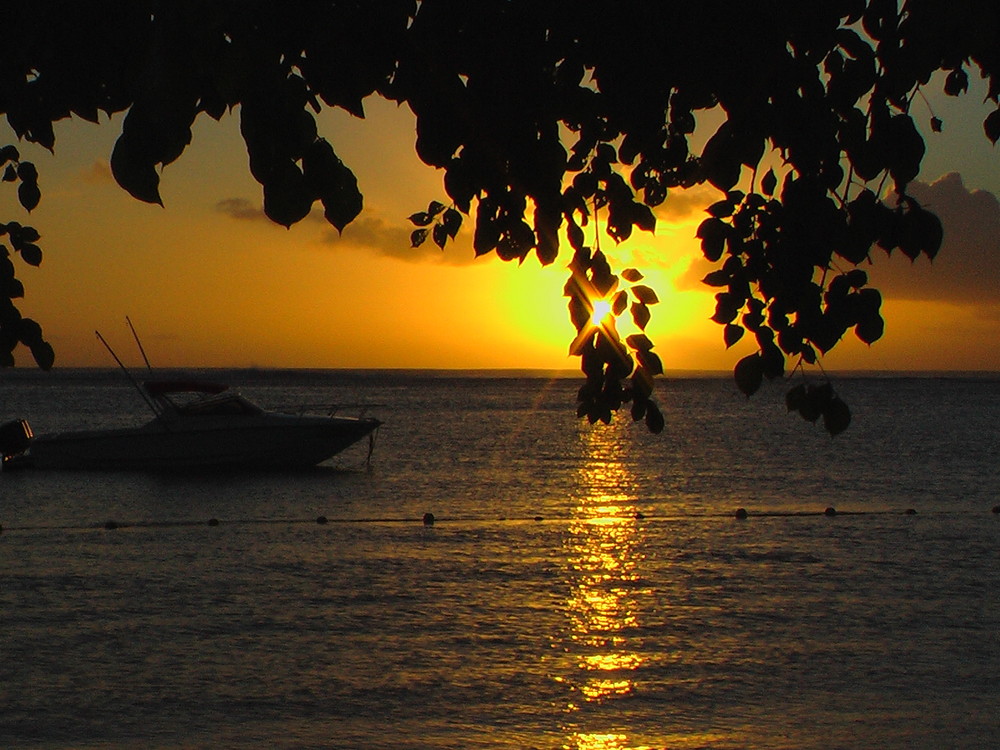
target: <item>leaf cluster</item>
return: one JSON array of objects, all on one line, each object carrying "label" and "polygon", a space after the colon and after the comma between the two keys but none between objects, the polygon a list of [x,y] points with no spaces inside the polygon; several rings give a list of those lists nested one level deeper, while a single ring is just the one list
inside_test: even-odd
[{"label": "leaf cluster", "polygon": [[429,236],[438,247],[443,251],[447,242],[455,239],[463,221],[462,215],[454,206],[448,207],[436,201],[431,201],[426,211],[414,213],[409,217],[409,221],[418,228],[411,232],[411,247],[416,248],[422,245]]},{"label": "leaf cluster", "polygon": [[[651,432],[658,433],[664,429],[664,417],[653,398],[654,378],[663,374],[663,364],[650,339],[642,332],[621,339],[615,321],[629,309],[635,325],[643,332],[650,319],[649,307],[659,302],[654,290],[641,283],[643,276],[637,269],[625,269],[620,276],[613,273],[602,251],[582,247],[577,249],[570,267],[571,274],[564,288],[564,295],[569,298],[568,310],[577,332],[569,354],[579,357],[586,380],[577,393],[578,415],[594,422],[610,423],[613,414],[628,403],[633,421],[643,421]],[[603,321],[593,320],[596,300],[606,300],[612,309]]]},{"label": "leaf cluster", "polygon": [[[24,297],[24,286],[17,277],[12,253],[30,266],[39,266],[42,261],[42,249],[37,245],[40,235],[36,228],[14,221],[4,224],[0,222],[0,238],[6,238],[8,245],[0,242],[0,366],[14,366],[14,351],[19,343],[29,348],[38,366],[47,371],[54,364],[54,350],[44,339],[41,326],[32,319],[23,317],[13,301]],[[0,148],[0,167],[3,171],[2,183],[17,183],[18,202],[29,212],[37,206],[41,199],[37,170],[31,162],[21,160],[16,146],[8,145]]]},{"label": "leaf cluster", "polygon": [[[205,3],[107,0],[75,4],[41,0],[4,8],[5,48],[0,63],[0,108],[18,137],[54,149],[53,122],[74,115],[97,123],[100,114],[127,113],[110,161],[118,183],[140,200],[161,204],[160,173],[186,150],[195,120],[238,110],[251,173],[261,186],[267,216],[286,227],[304,218],[319,202],[328,221],[340,231],[362,211],[362,194],[353,173],[317,131],[315,113],[334,106],[362,118],[365,98],[375,94],[409,107],[416,117],[415,151],[425,163],[443,171],[446,199],[412,215],[414,246],[430,239],[442,249],[469,216],[475,252],[520,261],[533,252],[544,264],[556,260],[564,236],[573,251],[573,284],[609,293],[608,259],[587,249],[584,232],[602,216],[604,233],[617,243],[656,227],[655,212],[670,192],[709,183],[723,194],[697,232],[705,257],[717,265],[705,282],[718,289],[714,314],[727,347],[752,334],[758,349],[736,378],[740,388],[787,372],[789,356],[799,365],[815,362],[850,331],[869,344],[882,336],[881,299],[858,266],[873,260],[872,248],[933,258],[941,244],[941,222],[906,193],[924,158],[924,129],[939,132],[946,123],[922,109],[920,92],[940,70],[946,95],[964,95],[974,72],[986,81],[988,101],[998,106],[982,123],[986,138],[1000,141],[1000,6],[992,0],[859,0],[668,3],[579,0],[383,0],[286,4],[252,0]],[[603,420],[627,403],[644,420],[656,365],[649,339],[626,343],[604,329],[575,344],[587,382],[581,409],[586,417]],[[625,303],[642,331],[651,302],[633,285]],[[21,203],[30,210],[38,203],[37,181],[15,169]],[[698,129],[709,111],[723,120],[706,140]],[[569,312],[577,323],[587,302],[573,290]]]}]

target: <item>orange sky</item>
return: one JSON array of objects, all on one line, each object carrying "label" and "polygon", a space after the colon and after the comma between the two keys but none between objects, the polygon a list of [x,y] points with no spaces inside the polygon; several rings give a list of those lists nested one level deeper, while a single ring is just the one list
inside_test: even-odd
[{"label": "orange sky", "polygon": [[[319,117],[320,130],[359,178],[366,210],[339,238],[333,228],[312,216],[288,231],[270,223],[260,214],[260,189],[250,176],[236,116],[198,120],[190,149],[162,172],[163,207],[136,202],[112,182],[107,163],[121,119],[97,126],[72,120],[57,124],[56,155],[19,143],[23,156],[39,166],[42,203],[29,217],[16,203],[14,190],[0,186],[0,217],[33,225],[42,233],[43,263],[39,269],[18,265],[27,293],[20,309],[40,321],[56,350],[57,366],[114,365],[93,334],[98,328],[129,363],[141,364],[124,321],[126,314],[134,321],[155,366],[575,368],[578,362],[566,354],[573,332],[561,294],[568,255],[544,270],[533,258],[519,267],[490,257],[474,259],[467,229],[444,254],[433,245],[410,250],[408,215],[445,196],[439,174],[419,163],[413,152],[413,125],[409,110],[372,98],[365,121],[327,111]],[[869,271],[885,293],[886,337],[870,348],[849,337],[824,362],[831,369],[925,369],[1000,370],[1000,283],[993,258],[1000,257],[1000,156],[982,134],[982,94],[974,90],[963,101],[930,96],[927,106],[946,123],[942,134],[928,134],[929,150],[916,194],[943,218],[947,240],[931,275],[925,258],[915,265],[897,257]],[[714,194],[707,187],[675,194],[659,209],[656,235],[638,232],[622,247],[603,236],[600,246],[620,264],[638,266],[661,297],[648,330],[668,369],[728,369],[749,348],[725,352],[719,327],[708,320],[714,310],[713,292],[698,282],[708,270],[693,234]],[[914,118],[929,122],[931,115],[915,103]],[[30,355],[21,352],[17,364],[29,367]],[[15,141],[4,125],[0,142]]]}]

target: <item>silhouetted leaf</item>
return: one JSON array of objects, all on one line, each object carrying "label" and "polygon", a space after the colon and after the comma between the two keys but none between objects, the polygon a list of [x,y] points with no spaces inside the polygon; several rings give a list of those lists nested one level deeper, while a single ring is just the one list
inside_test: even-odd
[{"label": "silhouetted leaf", "polygon": [[616,275],[612,271],[606,257],[602,251],[597,250],[592,254],[590,267],[591,271],[591,280],[595,290],[599,296],[603,297],[610,293],[617,284],[618,280]]},{"label": "silhouetted leaf", "polygon": [[631,306],[631,315],[634,323],[640,330],[644,330],[650,319],[651,315],[648,306],[640,302],[634,302]]},{"label": "silhouetted leaf", "polygon": [[647,349],[638,349],[636,356],[642,368],[653,375],[663,375],[663,370],[662,361],[656,353]]},{"label": "silhouetted leaf", "polygon": [[584,247],[585,237],[582,229],[574,221],[569,221],[567,224],[567,235],[570,242],[570,246],[575,250],[579,250]]},{"label": "silhouetted leaf", "polygon": [[720,269],[709,273],[702,279],[702,283],[711,287],[721,287],[728,286],[730,282],[730,274],[724,270]]},{"label": "silhouetted leaf", "polygon": [[110,160],[111,171],[117,183],[134,197],[141,201],[163,205],[158,191],[159,176],[155,168],[155,163],[148,158],[134,136],[130,136],[123,132],[116,142]]},{"label": "silhouetted leaf", "polygon": [[626,268],[621,273],[622,278],[631,283],[638,282],[644,278],[643,274],[636,269],[632,268]]},{"label": "silhouetted leaf", "polygon": [[665,419],[656,404],[651,401],[647,403],[645,417],[645,423],[649,432],[656,434],[660,434],[665,427]]},{"label": "silhouetted leaf", "polygon": [[651,402],[646,398],[634,398],[632,407],[631,407],[630,411],[633,421],[638,421],[643,419],[646,415],[648,406]]},{"label": "silhouetted leaf", "polygon": [[631,349],[639,351],[650,351],[653,347],[653,342],[644,334],[633,334],[626,337],[626,342]]},{"label": "silhouetted leaf", "polygon": [[434,243],[443,250],[448,238],[448,233],[444,225],[439,223],[433,227],[432,235]]},{"label": "silhouetted leaf", "polygon": [[932,117],[930,121],[931,128],[933,132],[938,133],[942,132],[943,124],[942,120],[937,117]]},{"label": "silhouetted leaf", "polygon": [[884,330],[884,321],[880,315],[874,314],[864,319],[855,326],[855,332],[858,338],[864,342],[870,345],[882,337]]},{"label": "silhouetted leaf", "polygon": [[727,292],[716,294],[716,308],[711,320],[718,324],[723,325],[729,324],[737,317],[740,306],[735,298]]},{"label": "silhouetted leaf", "polygon": [[743,327],[731,323],[724,326],[724,340],[726,348],[730,348],[742,338],[745,332]]},{"label": "silhouetted leaf", "polygon": [[614,297],[612,303],[612,312],[615,317],[619,316],[624,312],[628,305],[628,294],[626,290],[620,290]]},{"label": "silhouetted leaf", "polygon": [[742,163],[756,164],[763,152],[763,139],[756,139],[753,135],[734,124],[731,120],[726,120],[706,143],[702,151],[701,166],[707,180],[722,191],[730,190],[739,181]]},{"label": "silhouetted leaf", "polygon": [[422,228],[413,231],[410,236],[411,244],[411,248],[414,248],[418,247],[424,243],[430,230],[426,228]]},{"label": "silhouetted leaf", "polygon": [[302,160],[305,183],[313,196],[320,199],[324,208],[324,218],[340,232],[359,215],[363,207],[363,197],[359,189],[355,175],[337,156],[330,144],[323,139],[317,139],[309,146]]},{"label": "silhouetted leaf", "polygon": [[633,202],[631,206],[631,222],[641,230],[651,232],[655,232],[656,219],[655,215],[649,207],[640,203]]},{"label": "silhouetted leaf", "polygon": [[38,246],[32,243],[25,243],[20,249],[21,256],[26,263],[33,266],[39,266],[42,261],[42,251]]},{"label": "silhouetted leaf", "polygon": [[788,412],[799,411],[802,407],[806,400],[806,384],[800,383],[789,390],[786,394],[785,401]]},{"label": "silhouetted leaf", "polygon": [[823,415],[824,427],[831,436],[835,436],[847,429],[851,421],[851,412],[847,405],[838,397],[834,396],[827,403],[823,411]]},{"label": "silhouetted leaf", "polygon": [[41,194],[40,190],[35,182],[22,182],[18,187],[18,197],[19,201],[24,208],[30,212],[39,205]]},{"label": "silhouetted leaf", "polygon": [[701,245],[704,256],[711,262],[717,262],[721,257],[725,248],[725,242],[730,230],[727,224],[719,219],[713,217],[705,220],[699,225],[696,235],[701,241]]},{"label": "silhouetted leaf", "polygon": [[17,175],[16,168],[12,165],[7,165],[4,171],[2,179],[5,182],[12,182],[17,180]]},{"label": "silhouetted leaf", "polygon": [[295,163],[288,160],[281,164],[281,168],[273,171],[270,178],[263,186],[263,209],[266,216],[273,221],[287,228],[299,221],[309,214],[314,201],[314,193],[309,188],[303,174]]},{"label": "silhouetted leaf", "polygon": [[17,177],[24,182],[31,183],[37,182],[38,176],[37,170],[34,164],[26,161],[21,161],[17,167]]},{"label": "silhouetted leaf", "polygon": [[777,184],[777,180],[772,168],[767,170],[761,182],[761,189],[764,194],[768,196],[772,196]]},{"label": "silhouetted leaf", "polygon": [[879,339],[884,333],[884,323],[880,313],[882,301],[881,295],[877,289],[865,288],[851,296],[856,299],[856,307],[858,322],[855,328],[855,332],[859,339],[870,345]]},{"label": "silhouetted leaf", "polygon": [[558,206],[537,205],[534,214],[534,231],[536,255],[543,265],[548,265],[557,258],[559,246],[558,232],[562,219],[562,213]]},{"label": "silhouetted leaf", "polygon": [[996,144],[999,139],[1000,141],[1000,108],[987,116],[984,122],[984,131],[993,144]]},{"label": "silhouetted leaf", "polygon": [[844,275],[845,281],[851,288],[860,289],[866,285],[868,281],[868,274],[864,271],[860,269],[854,269]]},{"label": "silhouetted leaf", "polygon": [[919,218],[919,224],[924,238],[922,250],[927,257],[932,260],[937,256],[944,239],[944,230],[939,217],[929,211],[923,210]]},{"label": "silhouetted leaf", "polygon": [[41,236],[35,228],[30,226],[20,226],[17,231],[20,242],[37,242]]},{"label": "silhouetted leaf", "polygon": [[763,381],[763,364],[759,354],[755,353],[745,357],[738,361],[734,369],[734,377],[737,385],[741,392],[748,397],[752,396],[760,387]]},{"label": "silhouetted leaf", "polygon": [[[760,355],[761,370],[765,378],[769,380],[773,380],[783,376],[784,372],[785,359],[783,354],[779,347],[772,343],[762,344]],[[757,331],[759,341],[761,331]]]},{"label": "silhouetted leaf", "polygon": [[888,170],[898,185],[904,185],[916,178],[920,169],[920,164],[925,152],[925,144],[909,115],[901,114],[890,118],[887,136],[887,146],[886,153]]},{"label": "silhouetted leaf", "polygon": [[409,221],[416,226],[421,227],[427,226],[431,224],[433,220],[432,216],[425,212],[417,212],[408,217]]},{"label": "silhouetted leaf", "polygon": [[950,72],[946,77],[944,89],[946,94],[950,96],[958,96],[968,90],[968,76],[964,70],[960,68]]},{"label": "silhouetted leaf", "polygon": [[723,218],[731,216],[735,210],[735,204],[729,200],[723,200],[710,205],[706,210],[709,215],[716,218]]},{"label": "silhouetted leaf", "polygon": [[632,293],[638,301],[645,305],[657,304],[659,300],[654,290],[648,286],[642,285],[636,285],[631,287]]},{"label": "silhouetted leaf", "polygon": [[51,345],[44,341],[42,341],[30,347],[32,355],[40,369],[47,371],[53,367],[55,359],[55,354]]},{"label": "silhouetted leaf", "polygon": [[444,214],[442,220],[442,224],[445,228],[445,230],[450,238],[454,239],[461,227],[463,220],[462,214],[454,208],[449,208]]}]

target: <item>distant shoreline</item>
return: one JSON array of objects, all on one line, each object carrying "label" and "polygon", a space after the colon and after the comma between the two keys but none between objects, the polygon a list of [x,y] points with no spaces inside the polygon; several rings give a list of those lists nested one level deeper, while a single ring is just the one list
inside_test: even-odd
[{"label": "distant shoreline", "polygon": [[[132,375],[140,379],[148,377],[157,378],[181,375],[226,379],[263,378],[278,376],[295,377],[406,377],[432,379],[460,378],[465,379],[485,378],[500,379],[580,379],[583,375],[577,369],[491,368],[336,368],[256,367],[168,367],[154,369],[150,375],[144,368],[129,368]],[[926,371],[922,370],[834,370],[827,373],[834,379],[1000,379],[1000,372],[983,370]],[[47,378],[104,377],[122,372],[116,367],[56,367],[48,372],[26,366],[0,370],[0,380],[43,380]],[[727,379],[733,377],[730,370],[693,370],[675,369],[664,372],[663,380],[712,379]]]}]

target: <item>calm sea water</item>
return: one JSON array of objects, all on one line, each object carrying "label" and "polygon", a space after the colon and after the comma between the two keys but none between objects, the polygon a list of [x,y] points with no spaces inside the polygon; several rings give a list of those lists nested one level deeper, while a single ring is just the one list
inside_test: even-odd
[{"label": "calm sea water", "polygon": [[[572,414],[577,380],[432,376],[418,373],[226,373],[244,393],[265,404],[366,402],[383,421],[370,468],[364,467],[366,444],[310,472],[169,475],[23,471],[0,474],[0,746],[7,748],[574,748],[986,748],[1000,743],[1000,517],[990,510],[1000,502],[1000,380],[988,378],[844,379],[837,386],[856,414],[850,431],[836,439],[784,412],[778,387],[747,403],[727,379],[670,380],[661,395],[668,427],[658,438],[627,424],[589,427]],[[27,417],[37,432],[144,420],[144,404],[117,373],[0,371],[0,419]],[[751,512],[747,521],[732,518],[737,506]]]}]

